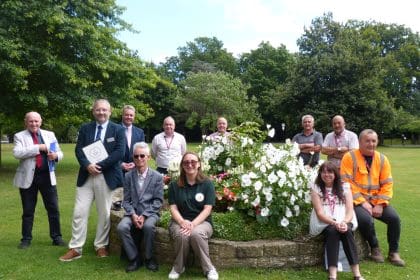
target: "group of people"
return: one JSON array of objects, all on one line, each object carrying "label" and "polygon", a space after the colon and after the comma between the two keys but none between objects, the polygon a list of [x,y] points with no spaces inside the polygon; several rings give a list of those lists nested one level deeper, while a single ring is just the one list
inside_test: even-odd
[{"label": "group of people", "polygon": [[[314,118],[310,115],[306,115],[301,118],[303,131],[292,138],[298,144],[300,151],[299,157],[303,160],[304,164],[312,167],[318,164],[320,152],[327,155],[327,161],[320,166],[316,180],[313,185],[311,195],[313,207],[319,222],[324,224],[322,233],[325,238],[326,258],[329,275],[329,279],[336,279],[339,250],[339,243],[341,242],[355,279],[364,279],[361,275],[359,269],[359,262],[356,245],[352,231],[353,227],[352,220],[355,212],[360,233],[367,242],[370,248],[370,257],[373,261],[381,263],[385,261],[380,249],[373,220],[377,219],[387,224],[388,259],[393,265],[400,266],[406,265],[399,255],[399,243],[401,228],[401,221],[396,211],[390,204],[393,194],[393,182],[390,164],[386,156],[376,150],[378,143],[378,135],[373,129],[364,129],[357,138],[355,133],[346,129],[344,118],[339,115],[333,117],[332,122],[333,131],[327,134],[323,141],[322,134],[314,130]],[[341,206],[345,212],[337,219],[337,213]]]},{"label": "group of people", "polygon": [[[210,259],[208,243],[213,231],[211,214],[215,201],[215,191],[213,183],[202,173],[200,158],[196,153],[187,151],[185,136],[175,132],[175,120],[169,116],[163,120],[163,131],[153,138],[151,150],[145,140],[144,131],[133,125],[135,118],[135,108],[130,105],[123,106],[122,115],[122,124],[111,122],[111,105],[106,99],[99,99],[94,102],[92,109],[93,121],[82,125],[79,129],[75,152],[79,165],[71,234],[67,252],[58,259],[64,262],[72,261],[82,257],[82,250],[86,240],[88,220],[91,206],[95,200],[98,218],[94,246],[98,258],[108,257],[108,253],[111,207],[120,201],[125,213],[117,228],[128,263],[126,267],[127,272],[137,271],[143,264],[148,270],[157,271],[159,267],[154,255],[154,242],[155,228],[160,216],[160,209],[163,203],[163,174],[166,174],[169,163],[173,158],[181,158],[179,179],[170,183],[168,200],[172,218],[169,231],[174,241],[175,257],[173,268],[168,275],[169,279],[178,279],[184,271],[188,253],[191,247],[195,255],[199,256],[204,274],[211,280],[218,280],[218,274]],[[22,238],[17,248],[24,249],[30,247],[32,239],[32,229],[38,192],[40,192],[48,215],[52,245],[63,246],[67,245],[62,237],[54,165],[64,157],[54,132],[41,129],[42,121],[41,115],[36,112],[27,112],[24,119],[25,129],[14,136],[13,154],[20,162],[15,175],[14,185],[19,188],[23,208],[22,221]],[[219,118],[218,125],[220,134],[226,133],[227,123],[224,118]],[[156,160],[157,170],[154,170],[147,164],[152,157]],[[90,156],[89,148],[94,145],[94,157]],[[144,250],[140,250],[140,243],[144,244]],[[104,149],[97,149],[97,143]],[[100,153],[98,160],[94,160]]]},{"label": "group of people", "polygon": [[[218,274],[210,259],[208,241],[213,231],[211,214],[215,201],[214,184],[202,173],[200,157],[195,153],[187,151],[186,141],[183,135],[175,132],[175,121],[171,116],[163,120],[163,131],[153,138],[151,150],[145,140],[144,131],[133,125],[135,118],[135,107],[128,105],[123,107],[121,125],[110,121],[111,111],[110,103],[104,99],[99,99],[94,102],[92,110],[94,121],[82,125],[79,131],[75,151],[80,166],[78,174],[72,225],[72,235],[68,244],[69,250],[58,259],[67,262],[82,257],[82,249],[86,241],[88,218],[94,200],[98,217],[94,247],[99,258],[108,256],[110,213],[113,203],[120,203],[126,213],[117,227],[128,262],[126,272],[135,271],[143,265],[151,271],[157,271],[159,267],[154,256],[154,235],[163,202],[163,177],[172,159],[181,158],[179,179],[170,182],[168,202],[172,217],[169,227],[170,236],[174,239],[175,261],[168,278],[177,280],[184,271],[190,246],[200,260],[202,269],[208,279],[218,279]],[[388,260],[397,267],[406,265],[399,255],[399,242],[401,227],[400,218],[390,203],[393,193],[393,183],[389,160],[377,151],[378,137],[374,130],[364,129],[359,136],[345,128],[344,117],[337,115],[332,120],[333,132],[328,133],[324,141],[322,134],[314,130],[314,117],[305,114],[302,118],[303,131],[293,137],[300,150],[299,156],[305,165],[314,166],[318,164],[321,152],[329,159],[321,165],[311,193],[314,210],[319,220],[326,225],[322,232],[325,237],[327,264],[330,279],[336,279],[339,245],[340,240],[356,279],[363,279],[359,270],[357,250],[352,230],[353,212],[356,216],[360,232],[371,248],[371,258],[377,262],[384,262],[374,227],[374,219],[378,219],[388,225],[387,236],[389,245]],[[25,116],[25,130],[15,133],[13,155],[20,160],[14,180],[14,185],[19,188],[22,204],[22,237],[18,248],[25,249],[31,245],[33,223],[38,191],[40,191],[48,216],[52,245],[65,246],[61,231],[55,173],[55,163],[63,159],[63,153],[53,132],[41,129],[42,121],[41,114],[29,111]],[[106,152],[100,160],[94,163],[85,148],[100,142]],[[211,137],[227,135],[227,120],[222,117],[217,120],[217,130]],[[334,217],[334,210],[343,205],[345,212],[339,220]],[[157,171],[150,168],[148,163],[151,158],[156,159]],[[143,239],[144,253],[140,253],[140,239]]]}]

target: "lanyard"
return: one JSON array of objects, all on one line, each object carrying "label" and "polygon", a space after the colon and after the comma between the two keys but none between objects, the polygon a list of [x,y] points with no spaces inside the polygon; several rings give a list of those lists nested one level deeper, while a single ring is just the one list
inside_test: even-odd
[{"label": "lanyard", "polygon": [[171,139],[168,145],[167,138],[165,135],[164,137],[167,149],[170,150],[170,147],[174,138],[174,135],[172,135]]},{"label": "lanyard", "polygon": [[336,196],[333,195],[332,192],[327,191],[326,199],[328,203],[332,217],[334,214],[334,213],[336,202]]}]

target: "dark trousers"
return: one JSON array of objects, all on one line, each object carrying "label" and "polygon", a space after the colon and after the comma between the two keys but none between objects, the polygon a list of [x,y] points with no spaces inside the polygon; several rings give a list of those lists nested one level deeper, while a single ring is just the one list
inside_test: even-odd
[{"label": "dark trousers", "polygon": [[120,222],[117,227],[117,231],[122,241],[123,247],[127,256],[127,258],[131,261],[137,258],[141,259],[139,254],[140,250],[140,245],[143,238],[144,250],[144,256],[146,260],[153,258],[154,248],[155,226],[158,220],[156,217],[153,216],[147,217],[143,225],[142,229],[135,228],[132,222],[131,217],[125,216]]},{"label": "dark trousers", "polygon": [[21,241],[32,241],[32,232],[35,208],[37,203],[38,191],[40,192],[43,200],[44,206],[47,211],[49,223],[50,236],[53,240],[57,240],[62,237],[61,233],[59,217],[58,198],[56,186],[51,186],[49,172],[36,173],[36,172],[31,186],[27,189],[19,189],[21,198],[23,211],[22,218],[22,237]]},{"label": "dark trousers", "polygon": [[[387,238],[389,246],[389,253],[398,252],[399,247],[399,243],[401,228],[401,224],[399,216],[395,210],[392,206],[387,206],[383,208],[383,213],[381,217],[375,218],[387,224]],[[368,243],[371,248],[375,248],[379,247],[379,246],[374,225],[374,219],[367,210],[360,205],[359,205],[354,208],[358,221],[359,226],[359,230],[364,238]]]},{"label": "dark trousers", "polygon": [[163,175],[169,174],[168,173],[168,172],[167,168],[157,167],[156,171],[162,174]]},{"label": "dark trousers", "polygon": [[339,247],[339,242],[342,241],[344,251],[350,265],[354,265],[359,263],[359,261],[354,236],[351,228],[349,226],[347,231],[341,234],[333,225],[329,225],[323,232],[324,233],[326,249],[328,265],[328,267],[333,266],[337,267],[338,263]]}]

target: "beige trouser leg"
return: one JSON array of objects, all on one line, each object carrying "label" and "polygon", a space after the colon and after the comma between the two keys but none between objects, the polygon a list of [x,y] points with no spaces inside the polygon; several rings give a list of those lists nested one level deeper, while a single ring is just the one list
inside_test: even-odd
[{"label": "beige trouser leg", "polygon": [[174,241],[174,247],[176,256],[173,266],[176,272],[180,273],[185,266],[190,248],[190,244],[193,250],[195,255],[199,257],[201,264],[202,269],[205,274],[207,272],[214,267],[213,266],[210,259],[208,241],[212,234],[213,230],[211,224],[207,222],[204,222],[194,228],[192,234],[189,236],[183,235],[180,231],[181,228],[176,222],[172,221],[169,228],[170,234]]},{"label": "beige trouser leg", "polygon": [[90,212],[90,208],[93,200],[96,200],[96,205],[98,217],[98,221],[94,245],[96,250],[109,244],[110,215],[111,199],[112,192],[108,187],[105,181],[103,174],[100,174],[96,176],[90,175],[84,185],[76,189],[75,207],[74,208],[72,226],[72,237],[69,243],[69,248],[73,248],[81,252],[86,240],[87,232],[88,219]]}]

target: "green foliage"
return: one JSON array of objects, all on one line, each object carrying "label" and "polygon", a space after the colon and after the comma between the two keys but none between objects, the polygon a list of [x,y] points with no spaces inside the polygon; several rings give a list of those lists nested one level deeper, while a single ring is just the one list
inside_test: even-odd
[{"label": "green foliage", "polygon": [[[350,26],[340,24],[332,20],[332,15],[328,14],[323,17],[314,19],[311,25],[299,40],[300,53],[286,89],[287,93],[281,104],[280,110],[292,117],[290,126],[295,130],[301,129],[299,119],[303,114],[309,113],[315,116],[318,130],[325,131],[330,130],[330,120],[333,115],[338,114],[344,115],[349,128],[358,131],[368,127],[381,131],[388,131],[393,127],[395,116],[394,100],[383,86],[382,63],[383,59],[380,55],[380,48],[365,38],[360,30]],[[301,112],[297,116],[295,112]]]},{"label": "green foliage", "polygon": [[284,121],[284,117],[278,110],[278,104],[279,100],[277,92],[281,86],[285,84],[289,75],[290,69],[294,62],[293,55],[288,52],[285,46],[281,45],[280,47],[275,48],[268,42],[261,42],[257,49],[242,54],[239,61],[240,73],[240,77],[243,82],[250,85],[248,92],[248,97],[254,97],[258,105],[258,110],[261,114],[264,122],[274,125],[279,124]]},{"label": "green foliage", "polygon": [[163,71],[167,73],[167,76],[172,77],[173,81],[177,83],[185,79],[190,72],[194,73],[203,72],[213,72],[222,71],[235,76],[237,75],[237,63],[233,55],[223,48],[223,42],[214,37],[211,38],[207,37],[198,37],[192,42],[187,42],[187,45],[178,48],[178,56],[169,58],[166,63],[160,65]]},{"label": "green foliage", "polygon": [[146,68],[136,55],[129,50],[124,44],[114,37],[119,30],[130,29],[129,25],[119,18],[122,9],[115,5],[115,0],[97,1],[36,1],[6,0],[0,2],[0,88],[2,99],[0,111],[5,113],[11,121],[20,124],[25,112],[32,110],[39,111],[45,120],[49,119],[53,122],[63,116],[79,115],[82,120],[90,119],[89,109],[94,99],[100,98],[108,98],[113,106],[118,107],[126,103],[131,103],[147,117],[150,113],[149,107],[136,99],[143,94],[144,89],[153,87],[159,79],[151,69]]},{"label": "green foliage", "polygon": [[256,106],[253,101],[247,98],[246,88],[239,79],[223,72],[217,72],[213,73],[207,72],[189,73],[186,79],[180,83],[181,90],[175,100],[176,107],[179,108],[181,119],[185,119],[186,125],[191,128],[198,124],[204,133],[211,129],[219,116],[223,116],[227,118],[232,125],[249,120],[254,120],[259,121],[259,115],[256,110]]}]

